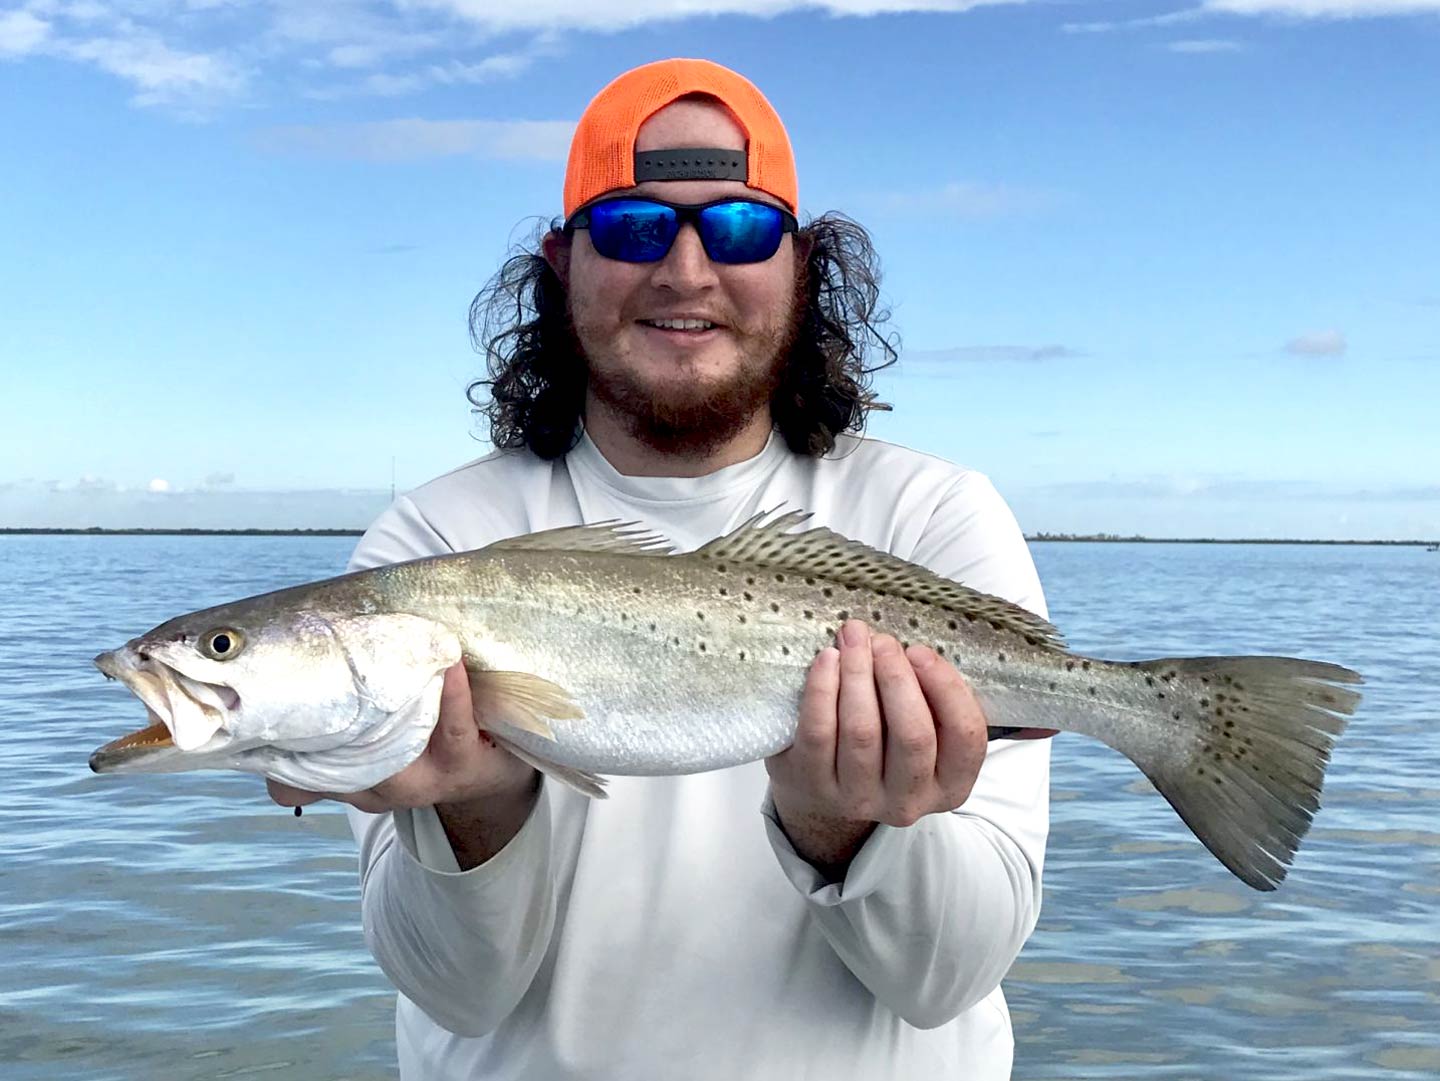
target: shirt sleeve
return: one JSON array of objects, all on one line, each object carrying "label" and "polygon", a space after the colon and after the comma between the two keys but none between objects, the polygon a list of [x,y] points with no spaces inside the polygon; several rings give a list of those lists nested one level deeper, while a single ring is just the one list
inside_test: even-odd
[{"label": "shirt sleeve", "polygon": [[[928,815],[907,829],[878,825],[852,861],[842,882],[830,883],[792,848],[768,796],[763,811],[772,848],[791,883],[807,899],[812,917],[843,962],[882,1004],[914,1026],[928,1029],[946,1023],[996,989],[1039,919],[1044,848],[1048,830],[1049,740],[1011,741],[992,741],[974,789],[964,805],[953,813]],[[911,559],[963,584],[1005,598],[1043,616],[1045,606],[1038,577],[1017,522],[987,477],[965,472],[942,500]]]},{"label": "shirt sleeve", "polygon": [[[425,808],[375,815],[348,808],[347,815],[359,847],[363,928],[368,948],[393,985],[442,1027],[460,1036],[479,1036],[494,1030],[513,1010],[533,980],[547,950],[555,915],[549,799],[543,784],[534,809],[516,836],[487,862],[462,873],[434,808]],[[411,501],[402,497],[371,526],[351,557],[352,571],[453,550]]]}]

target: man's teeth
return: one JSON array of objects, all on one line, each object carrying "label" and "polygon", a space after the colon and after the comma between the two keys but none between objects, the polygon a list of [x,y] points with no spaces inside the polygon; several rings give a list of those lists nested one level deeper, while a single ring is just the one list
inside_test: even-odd
[{"label": "man's teeth", "polygon": [[711,322],[699,319],[660,319],[658,320],[643,320],[649,325],[664,329],[696,331],[712,329],[715,325]]}]

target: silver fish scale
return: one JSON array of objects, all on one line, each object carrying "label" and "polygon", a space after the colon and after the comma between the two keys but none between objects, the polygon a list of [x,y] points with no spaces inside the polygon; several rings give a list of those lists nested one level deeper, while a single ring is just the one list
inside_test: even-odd
[{"label": "silver fish scale", "polygon": [[450,594],[467,655],[491,670],[530,672],[565,688],[585,712],[583,720],[552,719],[555,741],[507,727],[505,736],[540,757],[590,771],[647,774],[693,772],[754,760],[784,748],[792,740],[806,669],[848,618],[860,618],[904,641],[931,644],[974,679],[1006,685],[1021,679],[1020,651],[1041,658],[1016,635],[895,596],[881,597],[818,577],[732,563],[715,564],[684,556],[646,559],[598,553],[515,552],[491,557],[484,589]]}]

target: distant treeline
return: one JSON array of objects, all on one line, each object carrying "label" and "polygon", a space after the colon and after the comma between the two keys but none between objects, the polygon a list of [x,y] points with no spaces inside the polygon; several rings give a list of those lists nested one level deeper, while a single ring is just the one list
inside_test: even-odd
[{"label": "distant treeline", "polygon": [[[1255,538],[1230,539],[1212,538],[1162,538],[1105,533],[1081,534],[1039,532],[1025,537],[1030,542],[1072,542],[1105,543],[1277,545],[1420,546],[1435,548],[1440,542],[1420,540],[1346,540]],[[249,536],[360,537],[365,531],[358,529],[269,529],[131,528],[121,529],[94,527],[83,528],[0,527],[0,535],[165,536]]]},{"label": "distant treeline", "polygon": [[123,536],[130,535],[153,536],[304,536],[323,537],[362,536],[365,531],[358,529],[258,529],[144,528],[129,528],[121,529],[96,527],[82,528],[22,528],[0,527],[0,535],[78,535]]},{"label": "distant treeline", "polygon": [[1422,540],[1357,540],[1278,538],[1161,538],[1132,535],[1128,536],[1108,533],[1086,534],[1052,533],[1041,532],[1026,536],[1026,541],[1112,543],[1189,544],[1288,545],[1410,546],[1436,547],[1439,542]]}]

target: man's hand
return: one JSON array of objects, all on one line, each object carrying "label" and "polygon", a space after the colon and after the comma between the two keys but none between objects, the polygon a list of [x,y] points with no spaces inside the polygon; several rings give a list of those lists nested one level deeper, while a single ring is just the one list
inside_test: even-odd
[{"label": "man's hand", "polygon": [[794,745],[767,760],[773,798],[784,829],[799,854],[836,881],[877,823],[906,827],[928,814],[956,809],[969,797],[987,750],[987,725],[982,711],[961,675],[926,646],[911,646],[907,652],[892,635],[873,635],[863,621],[851,620],[841,628],[839,649],[826,648],[811,666],[802,700]]},{"label": "man's hand", "polygon": [[297,807],[332,798],[371,813],[435,806],[463,870],[483,862],[505,845],[527,818],[538,790],[538,773],[495,743],[479,726],[464,663],[457,663],[445,672],[436,727],[422,755],[403,770],[374,787],[353,793],[310,792],[267,779],[270,798],[282,806]]}]

